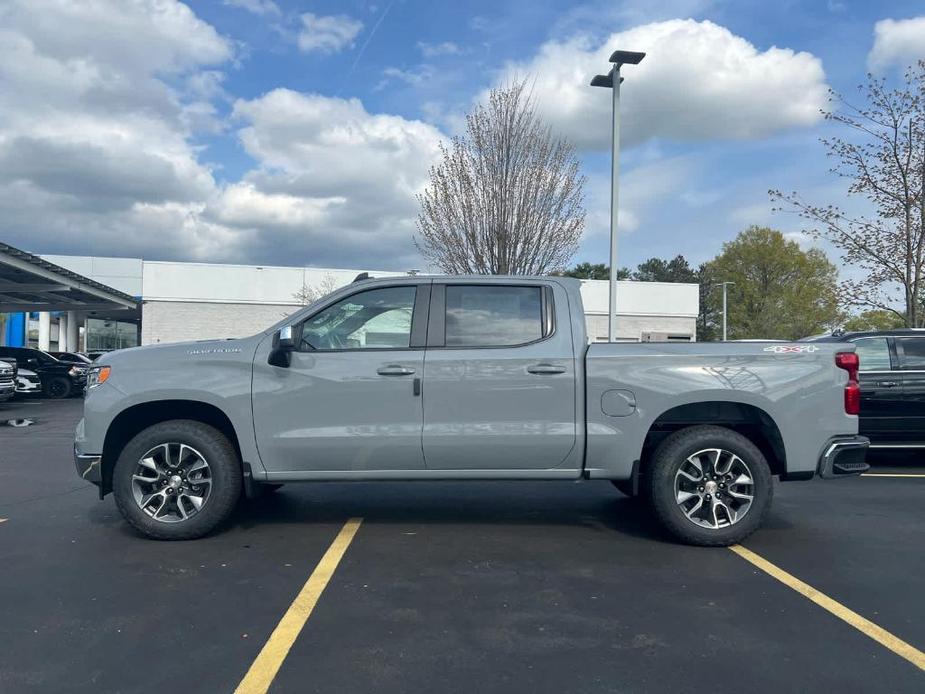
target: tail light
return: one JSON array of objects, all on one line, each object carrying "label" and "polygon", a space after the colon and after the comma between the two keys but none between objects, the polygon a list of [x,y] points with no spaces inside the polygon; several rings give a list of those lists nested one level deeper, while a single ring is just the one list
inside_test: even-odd
[{"label": "tail light", "polygon": [[835,354],[835,362],[838,367],[848,372],[848,382],[845,387],[844,394],[844,408],[846,414],[857,415],[860,413],[860,403],[861,397],[860,387],[858,382],[859,358],[857,354],[853,352],[840,352]]}]

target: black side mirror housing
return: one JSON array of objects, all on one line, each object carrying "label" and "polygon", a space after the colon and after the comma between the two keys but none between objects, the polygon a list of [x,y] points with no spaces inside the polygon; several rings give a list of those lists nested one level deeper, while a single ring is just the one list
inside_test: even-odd
[{"label": "black side mirror housing", "polygon": [[273,339],[272,348],[268,356],[268,364],[283,368],[288,368],[291,363],[291,353],[296,350],[297,345],[296,336],[296,330],[291,324],[283,327],[274,334]]}]

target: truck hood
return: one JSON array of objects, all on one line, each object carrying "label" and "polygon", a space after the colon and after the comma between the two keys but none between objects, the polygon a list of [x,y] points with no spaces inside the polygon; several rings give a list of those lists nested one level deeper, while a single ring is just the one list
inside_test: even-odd
[{"label": "truck hood", "polygon": [[262,332],[256,335],[244,338],[207,340],[157,344],[118,350],[103,355],[94,364],[99,365],[110,365],[114,367],[138,367],[149,364],[163,365],[167,362],[192,364],[198,361],[215,359],[244,360],[250,361],[257,345],[265,336]]}]

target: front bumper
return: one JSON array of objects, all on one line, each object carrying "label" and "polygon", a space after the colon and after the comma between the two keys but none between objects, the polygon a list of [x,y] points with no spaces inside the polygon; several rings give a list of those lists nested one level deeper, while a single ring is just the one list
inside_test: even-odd
[{"label": "front bumper", "polygon": [[102,484],[101,458],[102,456],[98,454],[84,454],[79,452],[75,445],[74,454],[75,464],[78,474],[81,478],[98,486]]},{"label": "front bumper", "polygon": [[817,473],[821,478],[826,479],[860,475],[868,470],[870,466],[865,460],[870,443],[866,437],[860,436],[834,438],[827,444],[820,458],[817,469]]},{"label": "front bumper", "polygon": [[25,394],[40,393],[42,389],[40,381],[34,381],[30,379],[20,378],[17,382],[16,390],[15,392],[19,394]]},{"label": "front bumper", "polygon": [[4,383],[0,384],[0,401],[5,401],[11,399],[15,394],[15,384],[11,382],[9,383]]}]

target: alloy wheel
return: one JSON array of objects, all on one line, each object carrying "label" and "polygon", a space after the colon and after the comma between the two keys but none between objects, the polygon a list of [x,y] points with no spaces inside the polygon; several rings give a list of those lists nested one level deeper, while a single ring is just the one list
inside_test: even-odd
[{"label": "alloy wheel", "polygon": [[701,527],[716,530],[736,525],[748,512],[754,499],[754,478],[747,464],[740,457],[728,450],[713,448],[699,451],[689,456],[683,461],[675,475],[674,488],[676,503],[689,521]]},{"label": "alloy wheel", "polygon": [[166,523],[173,523],[185,521],[199,513],[208,500],[212,489],[212,478],[211,469],[205,457],[197,450],[185,444],[172,442],[161,444],[147,451],[137,463],[132,476],[133,497],[140,509],[155,520]]}]

